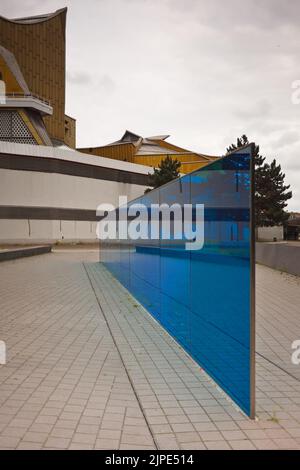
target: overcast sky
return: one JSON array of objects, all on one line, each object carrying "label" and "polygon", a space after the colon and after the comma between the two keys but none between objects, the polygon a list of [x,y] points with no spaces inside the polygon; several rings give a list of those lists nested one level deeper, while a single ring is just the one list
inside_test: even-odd
[{"label": "overcast sky", "polygon": [[67,97],[66,112],[77,119],[77,147],[102,145],[119,139],[126,128],[141,135],[170,134],[170,142],[201,152],[214,155],[224,154],[226,147],[244,132],[250,140],[260,144],[262,154],[269,159],[276,157],[286,174],[286,180],[291,184],[294,195],[288,209],[300,211],[300,104],[292,104],[293,82],[300,79],[300,0],[294,0],[51,0],[1,0],[0,12],[3,16],[14,17],[50,12],[68,5],[67,26]]}]

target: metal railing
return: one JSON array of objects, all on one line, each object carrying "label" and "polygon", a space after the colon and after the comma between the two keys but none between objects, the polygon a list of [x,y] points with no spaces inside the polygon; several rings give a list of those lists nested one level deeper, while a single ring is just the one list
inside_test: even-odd
[{"label": "metal railing", "polygon": [[50,101],[47,100],[36,94],[32,93],[20,93],[10,92],[12,93],[7,93],[6,92],[5,97],[9,98],[13,98],[32,99],[32,98],[36,99],[49,106],[51,106],[51,105]]}]

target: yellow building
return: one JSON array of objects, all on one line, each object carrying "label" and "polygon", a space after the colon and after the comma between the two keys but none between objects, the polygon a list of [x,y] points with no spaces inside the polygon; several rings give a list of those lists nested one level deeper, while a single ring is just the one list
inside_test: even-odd
[{"label": "yellow building", "polygon": [[4,141],[18,143],[26,144],[45,145],[52,146],[52,142],[45,125],[43,118],[52,115],[53,109],[49,102],[31,93],[17,62],[14,55],[2,46],[0,46],[0,76],[2,89],[1,92],[0,115],[0,141]]},{"label": "yellow building", "polygon": [[218,157],[214,156],[210,156],[190,151],[181,147],[172,144],[166,141],[169,135],[161,135],[144,138],[127,130],[119,141],[106,145],[97,147],[83,148],[77,149],[85,153],[129,162],[153,167],[157,167],[162,160],[168,156],[181,162],[180,173],[188,173],[194,170],[202,167],[213,161]]},{"label": "yellow building", "polygon": [[[65,58],[66,54],[65,35],[67,9],[65,8],[53,13],[16,19],[8,19],[0,16],[0,45],[14,56],[14,60],[18,65],[27,88],[28,93],[49,104],[53,112],[42,115],[46,129],[54,145],[65,144],[75,149],[75,120],[65,114]],[[9,75],[8,64],[2,57],[0,65],[0,72],[3,81]],[[17,93],[25,95],[25,91],[13,86],[12,81],[6,86],[10,90],[15,89]]]}]

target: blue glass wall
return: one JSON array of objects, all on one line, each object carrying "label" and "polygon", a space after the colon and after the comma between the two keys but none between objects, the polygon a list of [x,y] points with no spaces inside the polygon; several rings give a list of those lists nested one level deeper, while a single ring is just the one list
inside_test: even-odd
[{"label": "blue glass wall", "polygon": [[[254,318],[253,237],[251,208],[252,180],[251,146],[227,156],[145,195],[129,204],[144,203],[150,208],[150,204],[179,203],[204,204],[204,247],[200,250],[186,250],[185,238],[176,239],[175,228],[170,241],[163,239],[164,234],[161,228],[158,240],[131,240],[101,241],[100,259],[115,276],[186,350],[249,416],[254,415]],[[195,213],[189,223],[195,225]]]}]

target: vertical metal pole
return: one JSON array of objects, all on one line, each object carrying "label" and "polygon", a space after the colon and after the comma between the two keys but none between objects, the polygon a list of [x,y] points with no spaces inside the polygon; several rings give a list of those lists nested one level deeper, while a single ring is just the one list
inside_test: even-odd
[{"label": "vertical metal pole", "polygon": [[250,191],[250,238],[251,236],[250,247],[250,418],[255,419],[255,396],[256,388],[255,365],[255,164],[254,160],[255,148],[255,143],[250,143],[250,178],[251,182]]}]

